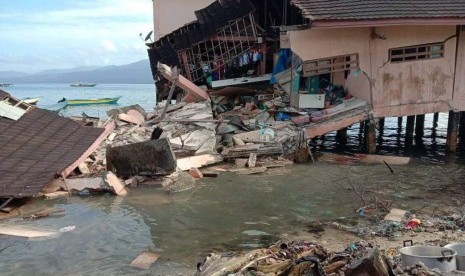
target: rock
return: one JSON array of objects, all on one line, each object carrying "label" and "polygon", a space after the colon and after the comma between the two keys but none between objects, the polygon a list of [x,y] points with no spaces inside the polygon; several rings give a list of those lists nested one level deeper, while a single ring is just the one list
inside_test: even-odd
[{"label": "rock", "polygon": [[180,192],[188,190],[194,187],[195,187],[195,180],[189,173],[183,172],[179,172],[175,173],[168,177],[174,182],[169,185],[163,188],[166,190],[170,192]]}]

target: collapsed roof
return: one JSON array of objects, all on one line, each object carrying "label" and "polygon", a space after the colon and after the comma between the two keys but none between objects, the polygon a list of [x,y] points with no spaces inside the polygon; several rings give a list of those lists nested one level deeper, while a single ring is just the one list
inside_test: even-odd
[{"label": "collapsed roof", "polygon": [[[30,197],[37,195],[46,184],[83,155],[103,133],[105,129],[99,128],[82,126],[77,122],[67,118],[59,116],[51,112],[37,108],[32,108],[16,121],[0,116],[0,198],[13,198]],[[0,90],[0,99],[10,97],[8,93]]]}]

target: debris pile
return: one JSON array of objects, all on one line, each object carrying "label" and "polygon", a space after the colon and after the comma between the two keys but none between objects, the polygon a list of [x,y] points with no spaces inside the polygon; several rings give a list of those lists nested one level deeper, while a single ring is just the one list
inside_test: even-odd
[{"label": "debris pile", "polygon": [[[320,245],[306,242],[294,242],[294,241],[272,246],[268,248],[254,250],[245,254],[211,254],[206,258],[204,262],[198,265],[198,276],[208,275],[313,275],[317,276],[332,275],[373,275],[384,276],[393,275],[392,270],[390,265],[382,253],[370,243],[363,241],[351,244],[343,252],[330,252]],[[369,274],[360,274],[362,271]]]}]

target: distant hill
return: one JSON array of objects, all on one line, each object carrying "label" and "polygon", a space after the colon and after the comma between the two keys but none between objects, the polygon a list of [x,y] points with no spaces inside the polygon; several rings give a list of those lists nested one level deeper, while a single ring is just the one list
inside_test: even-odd
[{"label": "distant hill", "polygon": [[108,83],[149,84],[153,83],[151,72],[150,65],[148,60],[142,60],[130,64],[118,66],[88,67],[81,67],[72,69],[60,70],[48,70],[33,74],[29,74],[18,72],[0,72],[0,82],[7,83],[78,83]]}]

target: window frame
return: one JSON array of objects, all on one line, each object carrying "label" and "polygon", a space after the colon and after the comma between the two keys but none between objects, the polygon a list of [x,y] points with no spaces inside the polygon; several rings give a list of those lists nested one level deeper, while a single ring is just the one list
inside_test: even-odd
[{"label": "window frame", "polygon": [[[315,76],[325,74],[330,74],[343,71],[347,71],[359,68],[359,54],[358,53],[354,54],[350,54],[337,56],[333,56],[314,60],[304,61],[302,64],[302,77],[308,77]],[[344,61],[336,61],[341,59],[342,57]]]},{"label": "window frame", "polygon": [[[389,49],[389,63],[399,63],[415,61],[419,61],[437,59],[445,57],[445,42],[436,42],[438,43],[433,43],[416,45],[410,46],[393,48]],[[432,49],[436,47],[440,47],[439,50],[435,49]],[[399,53],[400,50],[403,53]]]}]

